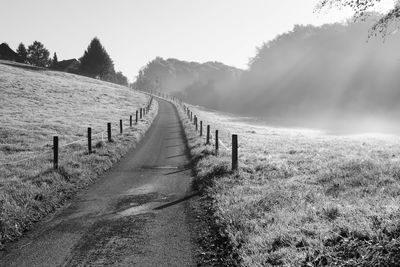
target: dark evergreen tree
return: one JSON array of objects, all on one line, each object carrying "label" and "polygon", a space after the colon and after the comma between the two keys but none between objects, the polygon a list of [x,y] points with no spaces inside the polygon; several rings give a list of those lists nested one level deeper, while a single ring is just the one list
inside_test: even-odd
[{"label": "dark evergreen tree", "polygon": [[20,43],[16,51],[19,57],[19,59],[21,62],[22,63],[27,63],[27,57],[28,53],[24,44],[22,43]]},{"label": "dark evergreen tree", "polygon": [[41,42],[35,41],[34,42],[34,43],[28,47],[27,58],[28,62],[33,65],[41,67],[48,67],[50,62],[49,57],[50,53],[49,52],[44,46]]},{"label": "dark evergreen tree", "polygon": [[80,59],[80,69],[83,74],[92,77],[97,77],[101,79],[109,81],[114,82],[115,77],[115,72],[113,63],[110,57],[103,46],[101,44],[99,39],[96,36],[91,42],[88,47],[84,54]]},{"label": "dark evergreen tree", "polygon": [[56,53],[54,51],[52,62],[52,64],[54,64],[58,63],[58,58]]}]

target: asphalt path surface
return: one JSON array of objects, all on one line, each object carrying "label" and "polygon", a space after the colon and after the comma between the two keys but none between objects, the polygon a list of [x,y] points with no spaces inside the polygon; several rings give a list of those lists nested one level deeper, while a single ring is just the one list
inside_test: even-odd
[{"label": "asphalt path surface", "polygon": [[0,253],[0,266],[160,266],[195,266],[195,246],[191,238],[190,226],[185,200],[194,195],[190,190],[191,174],[185,136],[176,108],[170,103],[159,99],[159,113],[138,147],[129,153],[94,184],[76,197],[64,208],[51,217],[37,225],[20,240],[8,245],[4,251]]}]

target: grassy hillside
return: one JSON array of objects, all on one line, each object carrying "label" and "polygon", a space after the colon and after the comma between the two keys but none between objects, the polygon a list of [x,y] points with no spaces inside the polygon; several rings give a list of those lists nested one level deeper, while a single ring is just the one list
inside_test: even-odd
[{"label": "grassy hillside", "polygon": [[[192,108],[200,120],[211,122],[212,132],[217,128],[221,131],[220,135],[228,150],[221,149],[220,156],[215,156],[213,146],[205,146],[204,141],[193,131],[194,127],[186,122],[186,128],[197,175],[197,187],[203,191],[202,201],[208,201],[205,205],[211,216],[212,227],[216,228],[221,238],[229,240],[230,254],[222,256],[243,266],[267,266],[271,265],[288,266],[393,266],[399,262],[400,222],[400,138],[396,136],[380,135],[335,136],[316,131],[297,129],[281,129],[258,125],[246,118],[240,118]],[[238,133],[240,170],[234,173],[230,171],[230,133]]]},{"label": "grassy hillside", "polygon": [[[0,64],[0,171],[0,242],[13,239],[18,236],[33,223],[59,206],[79,188],[84,187],[115,162],[142,137],[157,112],[157,103],[154,103],[148,116],[129,130],[129,115],[133,115],[137,109],[146,105],[148,101],[148,96],[117,85],[67,73],[30,69]],[[60,169],[54,172],[52,168],[52,137],[58,134],[60,145]],[[89,156],[87,152],[87,127],[92,127],[94,153]],[[105,132],[107,122],[112,122],[114,143],[101,142],[108,138]],[[119,119],[123,119],[125,131],[123,135],[119,134]]]}]

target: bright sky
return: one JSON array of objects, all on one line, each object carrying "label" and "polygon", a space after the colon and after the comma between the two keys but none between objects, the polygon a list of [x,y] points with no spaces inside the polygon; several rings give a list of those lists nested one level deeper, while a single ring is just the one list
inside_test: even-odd
[{"label": "bright sky", "polygon": [[41,41],[51,53],[56,52],[59,60],[81,57],[94,35],[98,37],[114,61],[116,70],[120,70],[132,81],[141,67],[157,56],[198,62],[217,61],[241,68],[246,68],[249,59],[255,55],[256,47],[272,39],[278,34],[291,30],[294,24],[320,24],[343,20],[352,13],[345,11],[331,11],[319,14],[313,12],[317,0],[116,0],[112,1],[104,0],[0,0],[0,42],[6,42],[15,50],[21,41],[27,46],[35,40]]}]

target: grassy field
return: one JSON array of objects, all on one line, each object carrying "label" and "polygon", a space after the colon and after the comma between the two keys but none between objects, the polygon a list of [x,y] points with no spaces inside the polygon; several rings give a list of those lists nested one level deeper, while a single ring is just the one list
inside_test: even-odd
[{"label": "grassy field", "polygon": [[[190,107],[194,114],[211,126],[212,132],[216,129],[220,130],[220,136],[229,150],[221,149],[220,156],[215,156],[213,145],[204,146],[204,139],[200,139],[193,126],[186,120],[185,124],[197,178],[195,186],[202,191],[202,201],[208,201],[207,209],[211,211],[213,227],[217,229],[220,237],[229,241],[225,247],[230,248],[230,254],[219,254],[233,264],[247,266],[400,266],[400,138],[396,136],[371,134],[357,135],[330,135],[323,132],[301,129],[285,129],[273,128],[249,122],[249,118],[240,118]],[[232,132],[238,134],[239,144],[239,172],[231,172],[229,144]]]},{"label": "grassy field", "polygon": [[[1,109],[0,124],[0,245],[8,240],[12,240],[19,236],[35,222],[61,205],[79,189],[90,183],[120,158],[129,149],[135,146],[150,125],[158,110],[157,102],[154,100],[149,114],[136,125],[129,130],[129,116],[134,114],[137,109],[146,105],[149,100],[148,96],[134,91],[128,88],[97,80],[71,74],[51,71],[28,69],[0,64],[0,105]],[[52,170],[52,139],[54,135],[59,135],[60,156],[59,154],[60,167],[58,171]],[[87,151],[87,127],[92,127],[94,153],[89,155]],[[107,138],[105,131],[107,122],[112,122],[113,143],[105,142]],[[123,119],[124,133],[119,135],[119,119]]]}]

